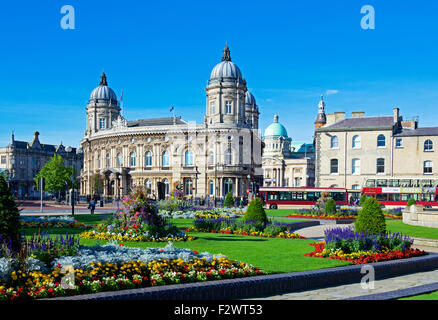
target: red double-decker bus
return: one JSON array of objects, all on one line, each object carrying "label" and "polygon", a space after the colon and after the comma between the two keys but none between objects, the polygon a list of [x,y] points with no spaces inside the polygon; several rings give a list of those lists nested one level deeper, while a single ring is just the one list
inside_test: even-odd
[{"label": "red double-decker bus", "polygon": [[438,180],[428,179],[402,179],[368,179],[365,183],[365,185],[362,190],[362,194],[376,198],[380,203],[386,206],[391,207],[391,206],[396,207],[406,206],[410,198],[413,198],[417,204],[421,205],[434,207],[438,206],[438,196],[437,192],[438,188]]},{"label": "red double-decker bus", "polygon": [[303,208],[313,206],[317,201],[321,197],[322,193],[328,193],[328,196],[334,199],[337,204],[342,205],[347,205],[349,200],[348,191],[347,189],[339,188],[322,188],[300,187],[260,187],[259,192],[261,198],[266,208],[272,209],[285,208],[293,208],[298,207]]}]

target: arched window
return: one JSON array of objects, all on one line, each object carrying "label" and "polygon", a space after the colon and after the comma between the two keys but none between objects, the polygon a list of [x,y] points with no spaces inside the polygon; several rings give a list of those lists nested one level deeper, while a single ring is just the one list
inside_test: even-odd
[{"label": "arched window", "polygon": [[100,170],[101,166],[101,159],[100,155],[98,155],[97,160],[97,168],[99,168]]},{"label": "arched window", "polygon": [[193,161],[193,152],[191,151],[186,151],[185,156],[185,165],[188,166],[193,166],[194,162]]},{"label": "arched window", "polygon": [[232,165],[232,151],[231,149],[227,149],[225,153],[225,164],[228,165]]},{"label": "arched window", "polygon": [[353,135],[352,142],[352,147],[355,148],[361,148],[361,139],[359,135],[355,135],[354,137]]},{"label": "arched window", "polygon": [[433,142],[429,139],[425,141],[424,144],[424,151],[433,151]]},{"label": "arched window", "polygon": [[214,153],[212,152],[210,152],[209,157],[209,163],[211,166],[215,165],[215,160]]},{"label": "arched window", "polygon": [[423,169],[423,173],[426,174],[432,174],[433,172],[433,165],[432,161],[424,161]]},{"label": "arched window", "polygon": [[149,150],[147,153],[146,151],[145,161],[145,165],[148,167],[152,166],[152,154]]},{"label": "arched window", "polygon": [[123,159],[121,154],[118,154],[117,157],[117,163],[118,167],[122,167],[123,165]]},{"label": "arched window", "polygon": [[360,159],[352,159],[352,174],[360,174]]},{"label": "arched window", "polygon": [[225,195],[230,192],[233,194],[233,180],[229,178],[225,178],[227,179],[224,179],[224,195]]},{"label": "arched window", "polygon": [[131,152],[130,155],[130,167],[135,167],[136,165],[136,156],[135,152]]},{"label": "arched window", "polygon": [[169,155],[168,151],[164,151],[162,155],[162,166],[165,167],[169,166],[170,161],[169,160]]},{"label": "arched window", "polygon": [[210,103],[210,113],[211,115],[215,114],[215,103],[216,102],[212,101]]},{"label": "arched window", "polygon": [[386,145],[386,139],[384,135],[382,134],[380,134],[377,138],[377,147],[385,147]]},{"label": "arched window", "polygon": [[331,139],[331,148],[339,148],[339,140],[337,136],[333,136]]},{"label": "arched window", "polygon": [[111,160],[110,155],[108,152],[106,155],[106,167],[109,168],[111,167]]},{"label": "arched window", "polygon": [[376,170],[377,173],[384,173],[385,171],[385,159],[383,158],[378,158],[376,162],[377,167]]},{"label": "arched window", "polygon": [[338,159],[331,159],[330,162],[330,172],[331,174],[338,173]]}]

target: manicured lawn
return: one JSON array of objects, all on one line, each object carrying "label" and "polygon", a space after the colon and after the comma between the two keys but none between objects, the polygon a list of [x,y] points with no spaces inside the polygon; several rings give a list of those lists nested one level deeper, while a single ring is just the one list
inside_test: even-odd
[{"label": "manicured lawn", "polygon": [[290,209],[275,209],[277,210],[271,209],[265,209],[265,211],[268,217],[272,216],[275,217],[284,217],[289,215],[292,214],[292,210]]},{"label": "manicured lawn", "polygon": [[414,296],[397,299],[400,300],[438,300],[438,291],[436,291],[431,293]]},{"label": "manicured lawn", "polygon": [[400,220],[386,219],[387,230],[396,233],[402,233],[413,237],[417,237],[434,239],[438,239],[438,228],[434,228],[418,226],[414,226],[405,224]]}]

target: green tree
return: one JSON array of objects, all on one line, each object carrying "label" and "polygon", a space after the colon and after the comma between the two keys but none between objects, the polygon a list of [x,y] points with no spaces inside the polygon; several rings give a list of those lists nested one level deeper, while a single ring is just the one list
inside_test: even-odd
[{"label": "green tree", "polygon": [[363,206],[364,203],[368,197],[364,194],[362,194],[359,201],[359,205],[362,206]]},{"label": "green tree", "polygon": [[268,221],[267,216],[260,198],[256,197],[250,202],[247,210],[244,217],[244,220],[252,220],[262,222],[266,225]]},{"label": "green tree", "polygon": [[224,206],[227,207],[233,207],[234,205],[234,200],[231,192],[228,192],[226,195],[224,202]]},{"label": "green tree", "polygon": [[58,195],[63,190],[70,184],[71,186],[72,167],[64,166],[64,160],[59,154],[55,154],[43,167],[34,179],[38,187],[40,177],[43,177],[45,181],[44,191],[51,192]]},{"label": "green tree", "polygon": [[326,214],[332,215],[336,213],[336,203],[333,198],[328,198],[325,205],[324,210]]},{"label": "green tree", "polygon": [[386,224],[384,215],[379,202],[373,197],[367,198],[358,214],[358,216],[355,222],[355,229],[358,233],[363,231],[369,234],[378,234],[386,232]]},{"label": "green tree", "polygon": [[409,198],[408,202],[407,203],[407,207],[411,207],[409,206],[414,205],[416,204],[416,200],[413,198]]},{"label": "green tree", "polygon": [[11,193],[3,176],[0,175],[0,236],[0,241],[11,240],[13,250],[16,251],[20,248],[21,240],[19,228],[20,228],[19,218],[20,216],[18,206],[15,202]]}]

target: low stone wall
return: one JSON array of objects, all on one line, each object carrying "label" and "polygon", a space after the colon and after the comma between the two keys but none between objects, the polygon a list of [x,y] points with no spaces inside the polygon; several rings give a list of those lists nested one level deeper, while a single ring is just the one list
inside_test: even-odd
[{"label": "low stone wall", "polygon": [[411,225],[438,228],[438,212],[433,210],[425,210],[424,206],[418,205],[411,205],[410,207],[405,209],[402,211],[403,217],[403,223]]},{"label": "low stone wall", "polygon": [[[244,278],[162,286],[109,292],[104,292],[93,294],[54,298],[43,300],[220,300],[237,299],[267,296],[284,292],[296,292],[346,284],[359,283],[364,275],[361,271],[363,265],[354,265],[350,266],[324,269]],[[431,253],[425,256],[370,264],[374,267],[376,281],[378,280],[412,273],[438,269],[438,254]]]}]

